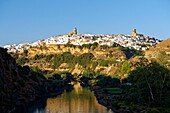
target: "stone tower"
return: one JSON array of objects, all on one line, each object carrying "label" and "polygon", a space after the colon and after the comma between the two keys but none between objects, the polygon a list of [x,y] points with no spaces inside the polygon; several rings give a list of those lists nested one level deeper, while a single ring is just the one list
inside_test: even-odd
[{"label": "stone tower", "polygon": [[132,32],[132,36],[137,36],[136,29],[133,29]]},{"label": "stone tower", "polygon": [[75,35],[77,35],[77,28],[75,26],[73,33]]}]

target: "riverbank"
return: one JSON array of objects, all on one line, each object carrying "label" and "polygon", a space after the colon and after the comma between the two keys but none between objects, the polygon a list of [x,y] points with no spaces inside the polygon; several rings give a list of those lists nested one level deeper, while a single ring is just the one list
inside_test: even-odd
[{"label": "riverbank", "polygon": [[[97,78],[90,78],[83,76],[83,77],[79,79],[81,80],[80,82],[83,87],[88,87],[93,91],[96,98],[101,105],[103,105],[109,109],[110,109],[116,113],[128,113],[130,112],[128,107],[124,105],[119,105],[120,102],[123,101],[124,96],[125,96],[124,92],[122,92],[122,89],[120,87],[120,83],[119,79],[102,76],[98,76]],[[110,87],[117,87],[115,88],[108,88]]]},{"label": "riverbank", "polygon": [[110,94],[105,91],[104,90],[104,89],[99,86],[91,86],[91,90],[95,92],[94,93],[99,103],[105,106],[109,109],[110,109],[116,113],[130,113],[129,107],[124,105],[119,105],[120,101],[123,101],[124,95],[125,94],[116,95]]}]

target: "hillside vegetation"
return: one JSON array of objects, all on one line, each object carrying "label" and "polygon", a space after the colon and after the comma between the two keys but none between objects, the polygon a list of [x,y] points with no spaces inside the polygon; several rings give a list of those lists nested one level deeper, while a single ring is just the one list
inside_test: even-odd
[{"label": "hillside vegetation", "polygon": [[77,46],[69,44],[65,45],[46,45],[39,47],[30,48],[28,51],[24,51],[23,53],[19,54],[14,54],[13,56],[17,59],[17,63],[24,66],[29,65],[27,66],[33,67],[31,68],[35,70],[48,71],[54,72],[52,71],[59,72],[69,72],[75,75],[84,74],[91,74],[89,73],[96,74],[104,74],[118,77],[119,73],[119,69],[123,63],[127,59],[134,55],[135,54],[141,54],[136,52],[138,51],[132,50],[127,49],[129,48],[124,48],[118,45],[113,45],[112,47],[106,46],[100,46],[96,43],[93,44],[85,44],[81,46]]},{"label": "hillside vegetation", "polygon": [[168,40],[164,40],[164,41],[160,43],[155,46],[154,46],[145,52],[145,56],[148,58],[156,58],[159,54],[161,52],[165,52],[166,54],[170,54],[170,39],[166,39]]}]

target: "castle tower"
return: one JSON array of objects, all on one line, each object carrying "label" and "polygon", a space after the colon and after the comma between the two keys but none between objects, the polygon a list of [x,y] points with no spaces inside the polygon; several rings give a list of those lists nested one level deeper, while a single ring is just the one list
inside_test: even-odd
[{"label": "castle tower", "polygon": [[132,36],[137,36],[136,29],[133,29],[132,32]]},{"label": "castle tower", "polygon": [[77,28],[75,27],[73,32],[75,36],[76,34],[77,36]]}]

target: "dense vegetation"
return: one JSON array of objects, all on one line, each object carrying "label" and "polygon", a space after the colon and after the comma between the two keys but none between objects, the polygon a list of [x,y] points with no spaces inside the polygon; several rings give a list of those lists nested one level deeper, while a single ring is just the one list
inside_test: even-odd
[{"label": "dense vegetation", "polygon": [[[74,69],[76,64],[80,65],[83,69],[84,71],[85,69],[84,73],[89,72],[94,72],[94,70],[97,66],[101,66],[106,67],[114,65],[117,63],[119,63],[114,59],[96,59],[95,56],[91,53],[85,53],[77,56],[72,54],[69,52],[65,52],[61,54],[51,54],[47,55],[39,54],[41,55],[36,55],[32,58],[22,57],[19,58],[15,61],[20,65],[24,65],[31,62],[35,64],[36,65],[40,65],[48,64],[48,68],[50,68],[54,70],[54,71],[59,68],[61,64],[65,63],[68,64],[70,70],[72,70]],[[39,67],[31,66],[35,71],[40,69],[37,68]]]},{"label": "dense vegetation", "polygon": [[[62,76],[58,74],[54,74],[50,79],[49,77],[45,78],[41,73],[37,72],[36,72],[29,67],[27,66],[21,66],[16,64],[15,59],[14,59],[6,52],[8,51],[0,47],[0,112],[3,113],[23,113],[31,103],[38,99],[42,98],[46,98],[48,96],[55,96],[61,93],[64,89],[64,88],[68,88],[70,89],[73,87],[68,84],[72,79],[72,77],[70,74],[64,75],[61,77]],[[19,60],[22,61],[24,60]]]},{"label": "dense vegetation", "polygon": [[[143,57],[143,52],[129,49],[130,48],[125,48],[119,45],[113,45],[113,47],[117,47],[119,50],[124,51],[127,57],[124,61],[119,62],[115,61],[118,59],[112,59],[112,53],[108,54],[108,58],[96,58],[91,52],[78,55],[71,54],[70,52],[65,52],[61,54],[39,55],[35,55],[33,58],[29,59],[26,57],[22,57],[17,59],[17,63],[21,65],[28,63],[30,60],[34,62],[38,61],[42,61],[44,60],[49,63],[49,67],[53,69],[53,72],[61,66],[61,64],[65,63],[72,69],[78,64],[84,69],[84,73],[80,75],[75,75],[76,78],[80,77],[81,84],[84,86],[89,86],[95,88],[97,85],[100,89],[104,96],[109,96],[114,98],[110,99],[103,100],[107,102],[103,105],[110,106],[116,106],[117,110],[121,106],[128,106],[128,109],[131,113],[132,111],[139,112],[158,113],[160,112],[165,113],[169,113],[170,99],[170,65],[169,61],[170,57],[165,52],[161,52],[156,58],[149,59],[149,60]],[[102,68],[97,72],[94,71],[97,66],[106,68],[110,66],[115,66],[116,72],[110,76],[101,74]],[[45,76],[50,80],[56,78],[58,82],[61,78],[61,74],[52,73]],[[86,44],[80,47],[81,49],[86,48],[94,50],[99,46],[96,44]],[[113,48],[106,46],[100,46],[101,49]],[[130,61],[137,56],[138,59],[137,62]],[[73,76],[66,76],[66,78],[62,78],[67,81],[67,78],[72,79]],[[71,47],[76,47],[70,44],[64,46]],[[57,86],[58,83],[53,85]],[[97,92],[96,95],[101,92]],[[27,52],[24,53],[27,54]],[[68,75],[70,74],[65,74]]]},{"label": "dense vegetation", "polygon": [[[141,112],[143,110],[147,112],[148,113],[169,113],[170,109],[169,110],[170,100],[170,77],[169,62],[167,62],[168,56],[162,52],[161,52],[157,59],[153,61],[150,61],[145,58],[141,57],[140,61],[135,63],[136,69],[135,69],[131,71],[129,70],[129,66],[130,66],[128,62],[124,62],[122,66],[121,67],[121,73],[128,73],[128,77],[123,79],[122,82],[118,79],[108,76],[103,76],[101,75],[94,79],[98,82],[96,82],[93,87],[98,86],[102,87],[98,90],[104,90],[99,92],[96,91],[96,95],[98,95],[102,92],[104,97],[98,97],[98,99],[104,101],[103,104],[107,106],[117,106],[116,109],[120,109],[120,106],[128,106],[128,110],[133,111]],[[113,96],[114,95],[119,95],[120,97],[121,98],[106,99],[102,99],[105,97],[109,96]],[[105,102],[106,100],[107,104]]]},{"label": "dense vegetation", "polygon": [[135,70],[130,72],[130,73],[127,79],[128,82],[132,83],[132,86],[129,87],[127,91],[126,98],[128,100],[135,103],[139,103],[139,104],[153,108],[156,107],[161,108],[156,110],[158,111],[156,112],[168,112],[169,109],[166,110],[166,108],[168,108],[170,104],[170,70],[167,68],[163,66],[162,66],[156,62],[150,62],[152,63],[144,64],[143,63]]}]

